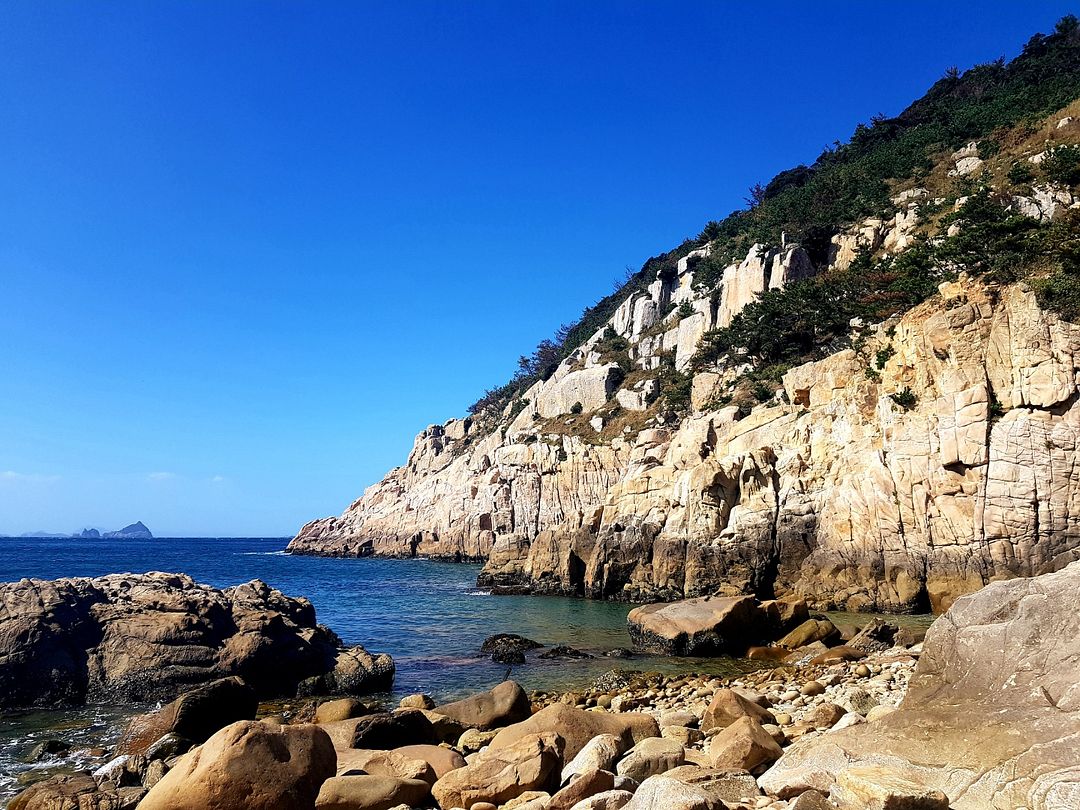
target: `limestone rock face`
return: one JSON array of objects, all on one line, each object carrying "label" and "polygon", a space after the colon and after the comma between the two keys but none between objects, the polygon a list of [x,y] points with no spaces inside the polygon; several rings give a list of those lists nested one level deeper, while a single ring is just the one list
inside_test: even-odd
[{"label": "limestone rock face", "polygon": [[962,597],[929,629],[917,669],[900,708],[877,720],[839,730],[792,746],[759,781],[766,791],[784,796],[811,786],[838,799],[903,791],[932,795],[938,790],[946,795],[949,803],[926,804],[963,810],[1062,810],[1075,806],[1080,787],[1080,667],[1080,562],[1038,577],[995,582],[976,593]]},{"label": "limestone rock face", "polygon": [[0,585],[0,707],[98,702],[169,700],[190,687],[237,675],[262,696],[294,694],[303,681],[343,675],[338,683],[354,692],[388,687],[394,672],[390,656],[370,656],[360,647],[344,650],[332,632],[316,624],[314,607],[304,598],[291,598],[257,580],[221,591],[195,582],[184,574],[148,573],[49,581],[25,579]]},{"label": "limestone rock face", "polygon": [[[480,584],[592,597],[655,602],[706,595],[800,595],[816,609],[944,612],[955,599],[994,580],[1054,571],[1080,557],[1080,399],[1077,395],[1080,328],[1042,310],[1024,284],[992,289],[963,276],[940,286],[940,294],[891,323],[864,328],[859,350],[848,349],[788,371],[778,403],[755,407],[748,416],[716,402],[721,370],[696,374],[691,395],[696,410],[684,418],[602,439],[585,421],[586,434],[543,432],[529,409],[580,373],[602,378],[605,363],[590,364],[599,332],[547,382],[537,384],[524,411],[509,413],[499,425],[450,433],[437,425],[420,435],[407,463],[374,486],[342,515],[308,524],[289,546],[294,553],[421,555],[487,560]],[[676,364],[688,362],[703,332],[725,322],[758,292],[808,273],[799,249],[758,247],[725,271],[718,297],[694,297],[692,261],[678,277],[662,279],[621,306],[610,326],[630,343],[630,359],[643,370],[658,367],[660,352],[674,353]],[[866,237],[874,244],[903,242],[906,224],[877,222]],[[643,404],[633,383],[613,395],[635,407]],[[687,302],[694,314],[684,318],[671,306]],[[907,224],[918,196],[900,214]]]}]

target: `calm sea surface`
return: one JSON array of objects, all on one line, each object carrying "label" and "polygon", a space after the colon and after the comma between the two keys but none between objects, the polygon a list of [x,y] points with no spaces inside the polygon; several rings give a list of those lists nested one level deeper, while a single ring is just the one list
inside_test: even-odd
[{"label": "calm sea surface", "polygon": [[[595,654],[594,659],[545,661],[534,658],[511,673],[527,689],[567,688],[585,683],[609,669],[712,672],[727,674],[751,665],[732,659],[670,659],[653,655],[613,660],[602,653],[631,645],[624,624],[628,605],[565,598],[491,596],[474,586],[479,566],[417,560],[331,559],[285,555],[286,539],[210,539],[98,540],[0,538],[0,583],[27,577],[50,579],[71,576],[97,576],[110,573],[160,571],[183,572],[204,583],[222,588],[259,578],[290,596],[306,596],[315,606],[318,620],[332,628],[347,644],[362,644],[372,651],[391,653],[398,668],[392,698],[423,690],[444,701],[490,686],[504,679],[508,668],[477,655],[483,639],[497,632],[516,632],[547,645],[566,644]],[[92,707],[84,709],[0,716],[0,802],[15,790],[14,780],[31,766],[21,761],[36,741],[53,735],[84,747],[108,740],[132,707]],[[36,767],[71,765],[53,761]]]}]

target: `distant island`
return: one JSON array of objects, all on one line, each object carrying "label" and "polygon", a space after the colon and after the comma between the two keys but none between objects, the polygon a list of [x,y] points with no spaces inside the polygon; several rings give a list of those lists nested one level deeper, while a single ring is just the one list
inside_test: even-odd
[{"label": "distant island", "polygon": [[57,539],[66,538],[93,539],[153,539],[153,535],[146,525],[138,521],[119,530],[102,532],[95,528],[86,528],[72,534],[57,533],[42,531],[24,533],[19,537],[28,538]]}]

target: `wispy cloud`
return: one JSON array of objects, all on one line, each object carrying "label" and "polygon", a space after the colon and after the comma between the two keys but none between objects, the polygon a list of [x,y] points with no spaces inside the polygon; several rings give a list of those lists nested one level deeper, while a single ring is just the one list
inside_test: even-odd
[{"label": "wispy cloud", "polygon": [[60,475],[49,475],[33,473],[28,474],[10,470],[0,472],[0,481],[19,483],[50,483],[60,480]]},{"label": "wispy cloud", "polygon": [[148,479],[152,481],[163,481],[170,480],[176,477],[174,473],[165,471],[160,471],[156,472],[153,472],[148,475]]},{"label": "wispy cloud", "polygon": [[215,475],[209,479],[211,483],[222,483],[226,481],[225,477],[221,475]]}]

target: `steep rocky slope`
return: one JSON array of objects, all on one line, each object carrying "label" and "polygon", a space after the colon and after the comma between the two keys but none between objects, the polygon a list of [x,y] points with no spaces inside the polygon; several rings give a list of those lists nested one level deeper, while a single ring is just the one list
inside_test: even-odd
[{"label": "steep rocky slope", "polygon": [[[394,469],[341,515],[308,523],[288,547],[294,554],[422,556],[486,560],[482,584],[542,592],[649,601],[712,593],[801,594],[817,605],[878,610],[938,610],[992,580],[1055,570],[1080,557],[1077,376],[1080,329],[1046,305],[1047,272],[1057,272],[1060,247],[1078,232],[1075,176],[1037,174],[1072,152],[1080,138],[1075,102],[1034,123],[1028,118],[1005,127],[990,115],[993,132],[958,148],[926,147],[932,161],[907,178],[885,173],[892,194],[873,215],[824,230],[804,215],[799,239],[761,226],[815,182],[781,175],[760,193],[763,201],[644,268],[607,310],[590,310],[591,335],[561,352],[559,363],[490,394],[473,416],[429,427],[418,436],[405,466]],[[777,323],[783,351],[748,349],[746,315],[753,312],[752,338],[770,337],[760,301],[802,302],[783,292],[808,290],[819,303],[798,335]],[[827,153],[807,172],[820,179],[875,155],[876,141],[858,133],[860,156],[845,163]],[[941,94],[938,86],[891,124],[905,138],[927,126],[904,124]],[[1078,66],[1075,30],[1059,36],[1053,58]],[[1000,86],[1032,70],[1027,49]],[[1059,251],[1023,253],[1035,234]],[[860,302],[857,310],[845,300],[861,275]],[[842,330],[814,323],[842,317]]]}]

